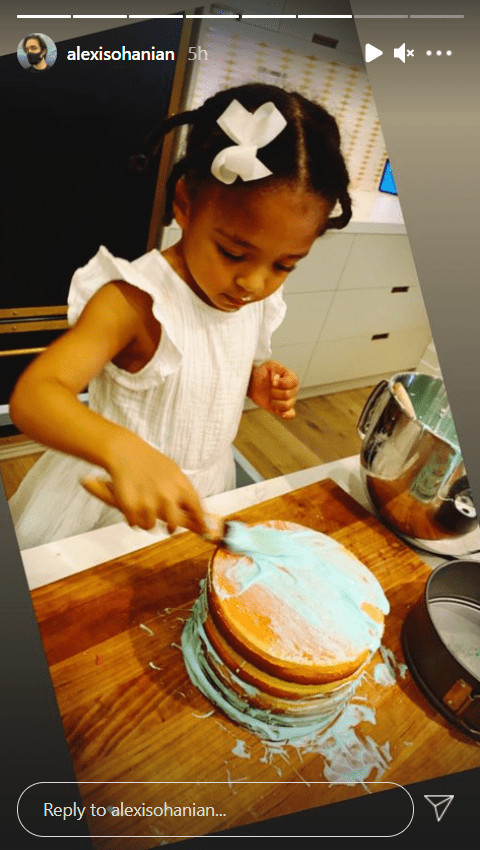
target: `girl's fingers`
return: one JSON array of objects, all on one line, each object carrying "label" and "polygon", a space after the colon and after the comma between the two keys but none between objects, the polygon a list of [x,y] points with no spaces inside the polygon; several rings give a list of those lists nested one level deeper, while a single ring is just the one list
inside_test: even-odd
[{"label": "girl's fingers", "polygon": [[298,388],[297,387],[287,390],[283,390],[272,388],[270,394],[271,399],[277,401],[284,401],[296,398],[298,392]]},{"label": "girl's fingers", "polygon": [[288,400],[271,400],[271,407],[276,411],[284,412],[292,408],[295,403],[295,398]]},{"label": "girl's fingers", "polygon": [[104,479],[91,477],[81,480],[82,486],[92,495],[100,499],[106,504],[119,510],[124,516],[126,520],[131,527],[138,527],[148,531],[156,525],[156,516],[154,508],[143,505],[137,508],[120,504],[115,496],[112,482]]},{"label": "girl's fingers", "polygon": [[118,507],[117,502],[114,495],[112,483],[110,481],[99,478],[90,477],[79,480],[85,490],[108,505],[114,507]]},{"label": "girl's fingers", "polygon": [[180,504],[186,518],[183,526],[201,535],[204,535],[208,533],[208,525],[205,519],[204,511],[200,502],[195,493],[195,496],[183,500]]},{"label": "girl's fingers", "polygon": [[290,408],[286,410],[274,410],[273,412],[278,416],[281,418],[286,419],[291,419],[295,417],[296,415],[294,408]]},{"label": "girl's fingers", "polygon": [[178,501],[171,501],[164,505],[162,517],[167,524],[169,532],[173,533],[177,527],[187,528],[201,535],[205,534],[208,530],[204,515],[204,510],[194,490],[178,499]]},{"label": "girl's fingers", "polygon": [[285,396],[290,397],[298,392],[299,386],[298,380],[295,375],[291,380],[285,380],[279,379],[274,385],[273,382],[270,390],[272,397],[276,397],[280,398]]},{"label": "girl's fingers", "polygon": [[271,403],[271,409],[274,413],[283,418],[288,419],[294,418],[296,414],[294,409],[295,399],[292,399],[288,401],[275,401]]},{"label": "girl's fingers", "polygon": [[293,419],[295,416],[294,405],[298,394],[299,380],[297,374],[276,362],[268,362],[267,367],[270,377],[270,390],[269,394],[270,410],[282,418],[287,419]]},{"label": "girl's fingers", "polygon": [[130,525],[147,530],[155,528],[158,518],[167,525],[168,532],[171,534],[178,528],[192,528],[192,522],[188,513],[180,507],[180,505],[174,502],[170,502],[161,506],[157,511],[144,507],[135,511],[125,512],[126,518]]},{"label": "girl's fingers", "polygon": [[298,386],[298,379],[296,375],[292,374],[288,377],[282,378],[279,379],[274,388],[278,390],[288,391],[295,390]]},{"label": "girl's fingers", "polygon": [[108,505],[121,511],[130,526],[150,530],[156,525],[157,518],[163,520],[167,525],[169,532],[173,533],[177,527],[181,526],[204,535],[208,530],[202,505],[195,491],[189,487],[187,493],[162,499],[157,511],[153,504],[148,504],[151,500],[123,499],[121,505],[115,495],[112,482],[101,478],[88,477],[80,481],[85,490]]},{"label": "girl's fingers", "polygon": [[288,390],[298,386],[298,376],[293,372],[282,367],[272,367],[270,368],[271,384],[273,389],[279,389]]},{"label": "girl's fingers", "polygon": [[157,518],[156,512],[153,508],[149,508],[145,506],[137,512],[135,525],[140,528],[147,530],[152,530],[156,526]]},{"label": "girl's fingers", "polygon": [[184,524],[183,518],[183,514],[173,502],[167,503],[162,512],[162,518],[166,524],[169,532],[171,535],[180,525]]}]

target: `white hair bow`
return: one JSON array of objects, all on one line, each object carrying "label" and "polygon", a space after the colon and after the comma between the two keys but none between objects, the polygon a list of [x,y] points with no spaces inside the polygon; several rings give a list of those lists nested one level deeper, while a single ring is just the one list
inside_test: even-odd
[{"label": "white hair bow", "polygon": [[226,184],[232,184],[239,175],[245,181],[254,180],[268,176],[273,173],[256,157],[257,149],[263,147],[277,137],[287,124],[286,120],[273,102],[267,102],[262,105],[252,114],[234,99],[223,113],[217,120],[220,127],[236,144],[221,150],[214,159],[211,166],[211,172],[217,179]]}]

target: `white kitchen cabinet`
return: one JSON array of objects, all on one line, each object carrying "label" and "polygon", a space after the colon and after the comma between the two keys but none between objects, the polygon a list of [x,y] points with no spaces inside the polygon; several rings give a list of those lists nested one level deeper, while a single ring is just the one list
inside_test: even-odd
[{"label": "white kitchen cabinet", "polygon": [[383,234],[359,234],[355,236],[349,253],[348,262],[344,267],[338,285],[338,289],[346,289],[380,287],[418,287],[419,284],[407,235],[403,236]]},{"label": "white kitchen cabinet", "polygon": [[342,234],[331,232],[327,232],[314,243],[308,255],[300,261],[294,271],[289,274],[284,287],[285,293],[302,292],[315,292],[329,290],[336,290],[355,240],[356,236],[352,234]]},{"label": "white kitchen cabinet", "polygon": [[284,294],[284,299],[287,305],[288,322],[286,319],[272,337],[272,345],[277,346],[291,345],[299,343],[315,343],[329,311],[335,292],[329,292]]},{"label": "white kitchen cabinet", "polygon": [[384,337],[373,338],[373,335],[331,340],[320,339],[315,347],[307,368],[302,375],[302,389],[356,380],[365,377],[365,386],[369,383],[368,377],[410,370],[416,368],[430,339],[430,333],[427,328],[393,332]]},{"label": "white kitchen cabinet", "polygon": [[321,338],[327,340],[361,336],[365,334],[382,334],[397,331],[424,327],[428,323],[422,295],[419,287],[410,287],[407,291],[395,292],[394,288],[341,290],[334,294],[329,312],[321,331]]},{"label": "white kitchen cabinet", "polygon": [[370,233],[366,224],[364,232],[346,232],[327,234],[314,244],[308,257],[301,261],[284,286],[287,314],[283,324],[272,338],[273,357],[296,370],[302,382],[302,394],[328,392],[329,385],[335,384],[335,390],[352,383],[366,385],[379,375],[416,368],[432,336],[407,236],[399,233]]}]

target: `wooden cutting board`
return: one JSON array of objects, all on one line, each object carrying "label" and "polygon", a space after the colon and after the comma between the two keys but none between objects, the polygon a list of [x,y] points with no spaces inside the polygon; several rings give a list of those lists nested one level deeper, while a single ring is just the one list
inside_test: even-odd
[{"label": "wooden cutting board", "polygon": [[[251,733],[226,718],[188,681],[180,649],[181,632],[205,574],[213,546],[188,532],[35,590],[31,593],[78,782],[91,782],[80,787],[86,805],[160,805],[212,805],[225,817],[184,817],[163,821],[157,817],[115,818],[115,833],[132,836],[121,840],[123,850],[146,850],[160,834],[200,835],[364,794],[362,786],[315,784],[324,780],[324,757],[318,753],[306,753],[288,746],[274,752]],[[420,596],[431,569],[417,555],[329,479],[270,500],[230,516],[248,522],[279,518],[304,525],[332,536],[352,552],[378,577],[392,609],[387,618],[383,643],[403,663],[400,641],[401,625],[409,608]],[[375,711],[376,723],[364,722],[355,727],[359,738],[369,737],[381,747],[388,742],[391,758],[381,779],[403,785],[480,766],[480,746],[458,733],[428,704],[408,674],[389,687],[376,683],[368,674],[356,694]],[[96,836],[106,835],[106,820],[94,817],[89,826]],[[119,839],[95,837],[95,847],[117,848]],[[144,783],[179,783],[171,786],[104,784],[128,782]],[[368,667],[369,674],[381,659],[378,653]],[[266,783],[234,785],[239,779]],[[385,790],[385,785],[370,786],[370,790]]]}]

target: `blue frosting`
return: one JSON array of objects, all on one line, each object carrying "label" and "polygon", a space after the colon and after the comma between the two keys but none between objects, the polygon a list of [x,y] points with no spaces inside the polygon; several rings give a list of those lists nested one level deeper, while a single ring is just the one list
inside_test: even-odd
[{"label": "blue frosting", "polygon": [[366,602],[386,615],[389,611],[389,605],[380,584],[369,570],[332,538],[308,528],[296,531],[288,531],[266,526],[250,526],[232,521],[228,526],[225,542],[229,551],[247,556],[225,569],[225,577],[229,579],[235,589],[231,594],[218,592],[220,597],[239,596],[255,583],[260,584],[281,601],[287,600],[293,616],[298,615],[298,622],[306,622],[319,631],[324,649],[334,656],[348,644],[353,654],[359,654],[367,647],[371,652],[377,649],[383,632],[383,623],[375,620],[362,610],[362,603]]}]

